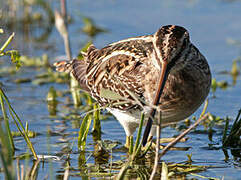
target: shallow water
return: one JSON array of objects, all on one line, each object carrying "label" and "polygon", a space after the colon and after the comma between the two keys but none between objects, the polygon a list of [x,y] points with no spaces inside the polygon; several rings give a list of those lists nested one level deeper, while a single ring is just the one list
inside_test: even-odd
[{"label": "shallow water", "polygon": [[[218,73],[225,70],[230,71],[232,65],[232,61],[241,55],[241,49],[240,45],[231,45],[226,41],[230,38],[241,42],[241,12],[241,1],[206,1],[192,0],[180,1],[176,0],[166,1],[143,1],[145,0],[120,1],[104,0],[106,1],[93,0],[91,1],[68,1],[68,11],[74,21],[69,25],[70,40],[73,53],[75,56],[89,38],[80,31],[83,26],[81,15],[91,17],[98,26],[108,29],[107,33],[100,34],[94,39],[93,43],[99,48],[111,43],[125,38],[153,33],[162,25],[171,24],[177,24],[185,27],[190,33],[191,40],[206,57],[210,65],[213,75],[218,81],[225,80],[232,85],[232,77]],[[71,111],[72,106],[66,108],[66,97],[57,99],[59,100],[57,117],[50,117],[45,99],[50,86],[54,86],[58,90],[63,90],[69,87],[65,84],[46,84],[39,86],[31,83],[19,84],[14,83],[14,79],[21,77],[27,77],[32,78],[44,70],[24,67],[15,75],[0,77],[0,81],[4,84],[4,89],[13,106],[23,121],[28,121],[30,130],[40,133],[37,137],[32,139],[38,154],[47,154],[56,155],[66,147],[74,147],[70,157],[71,167],[78,168],[78,153],[76,136],[78,136],[79,125],[79,120],[67,120],[63,119],[63,115]],[[202,165],[210,165],[215,166],[198,174],[208,177],[212,177],[228,179],[238,179],[241,172],[241,168],[240,157],[233,156],[229,150],[229,159],[225,161],[225,156],[221,148],[222,144],[222,135],[223,125],[215,125],[212,141],[208,140],[208,133],[201,124],[196,130],[188,135],[189,139],[187,142],[178,144],[178,146],[192,147],[187,151],[170,151],[161,159],[167,162],[181,162],[187,160],[186,154],[192,154],[193,164]],[[30,28],[29,32],[22,31],[20,26],[15,26],[5,31],[9,32],[16,31],[16,39],[12,46],[14,49],[18,49],[22,55],[35,56],[41,55],[46,52],[53,62],[65,53],[63,42],[57,31],[54,27],[46,39],[41,42],[33,40],[33,36],[41,35],[42,31],[41,27]],[[238,111],[241,107],[241,76],[238,76],[236,84],[224,90],[218,89],[215,93],[216,99],[210,92],[208,111],[217,116],[235,118]],[[107,140],[118,141],[123,145],[125,141],[125,135],[124,131],[118,122],[112,116],[106,120],[101,121],[102,131],[102,139]],[[43,179],[49,172],[49,168],[53,168],[53,178],[63,173],[63,165],[65,161],[54,161],[40,166],[38,178]],[[19,150],[15,153],[20,154],[26,152],[26,146],[23,138],[16,138],[16,146]],[[162,132],[162,137],[171,137],[179,133],[174,127],[167,127]],[[123,159],[124,153],[117,152],[113,153],[113,160]],[[47,134],[48,129],[57,132],[55,136],[48,137]],[[59,3],[50,1],[51,6],[55,9],[59,8]],[[88,144],[93,142],[91,134],[87,139]],[[89,163],[94,163],[94,158],[90,156]],[[198,116],[202,109],[202,107],[194,114]],[[93,150],[93,145],[89,145],[87,150]],[[6,22],[1,20],[0,24],[1,28]],[[11,123],[12,130],[16,130],[15,125]],[[78,179],[78,177],[71,176],[71,179]],[[188,178],[194,177],[189,174]]]}]

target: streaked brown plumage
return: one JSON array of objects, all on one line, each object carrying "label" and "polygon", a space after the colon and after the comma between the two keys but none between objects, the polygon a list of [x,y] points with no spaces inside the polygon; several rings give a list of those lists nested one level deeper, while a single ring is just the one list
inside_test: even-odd
[{"label": "streaked brown plumage", "polygon": [[[82,88],[88,91],[97,101],[101,106],[108,106],[108,110],[115,115],[124,128],[127,136],[131,136],[134,132],[139,123],[140,113],[143,110],[148,113],[153,102],[158,84],[165,62],[167,66],[167,73],[166,78],[162,83],[164,88],[160,97],[160,102],[156,105],[162,110],[162,125],[164,126],[184,119],[191,115],[202,103],[208,95],[211,82],[211,73],[207,62],[205,58],[194,45],[190,42],[187,30],[179,26],[170,25],[161,27],[154,35],[143,36],[126,39],[109,45],[101,49],[97,49],[92,44],[84,54],[84,60],[63,61],[55,63],[58,71],[70,71],[79,82]],[[107,90],[113,92],[118,95],[119,99],[109,98],[101,95],[103,90]]]}]

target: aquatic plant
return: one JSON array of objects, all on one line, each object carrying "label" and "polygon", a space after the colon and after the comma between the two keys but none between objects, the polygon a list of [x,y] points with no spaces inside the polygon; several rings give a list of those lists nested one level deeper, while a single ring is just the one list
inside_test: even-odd
[{"label": "aquatic plant", "polygon": [[224,127],[222,143],[223,143],[223,148],[231,147],[234,148],[241,148],[241,108],[238,112],[238,113],[232,126],[228,132],[229,121],[227,117],[226,121],[225,128]]},{"label": "aquatic plant", "polygon": [[[9,123],[9,116],[12,117],[11,118],[14,122],[17,128],[20,133],[24,138],[27,144],[36,160],[38,159],[37,155],[28,135],[28,125],[26,122],[26,129],[23,125],[19,117],[16,112],[15,112],[2,88],[0,86],[0,103],[4,121],[4,125],[2,126],[0,122],[0,129],[1,149],[0,154],[2,163],[4,168],[5,178],[8,179],[15,179],[15,174],[13,166],[13,158],[15,150],[13,138],[10,128]],[[17,70],[21,65],[19,60],[20,56],[18,52],[14,50],[6,50],[7,46],[10,44],[13,39],[14,35],[14,32],[3,45],[0,49],[0,56],[10,56],[12,61],[12,62],[16,64],[16,65]],[[9,112],[9,115],[6,113]]]}]

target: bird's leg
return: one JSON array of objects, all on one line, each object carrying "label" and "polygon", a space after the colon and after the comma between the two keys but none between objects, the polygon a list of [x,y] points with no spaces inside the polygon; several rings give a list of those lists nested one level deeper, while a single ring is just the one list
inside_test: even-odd
[{"label": "bird's leg", "polygon": [[125,147],[129,149],[132,145],[133,147],[133,137],[131,134],[130,136],[126,136],[126,140]]},{"label": "bird's leg", "polygon": [[133,147],[133,135],[138,125],[137,123],[129,122],[125,120],[121,119],[123,118],[118,117],[118,120],[124,129],[125,131],[126,136],[126,140],[125,147],[127,148],[131,147],[131,144]]}]

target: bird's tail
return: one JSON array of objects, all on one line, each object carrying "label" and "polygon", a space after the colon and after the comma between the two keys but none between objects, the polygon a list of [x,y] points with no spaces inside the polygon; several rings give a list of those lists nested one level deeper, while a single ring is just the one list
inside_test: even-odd
[{"label": "bird's tail", "polygon": [[75,59],[71,61],[61,61],[54,63],[54,67],[55,66],[57,71],[61,72],[72,73],[72,74],[79,83],[80,87],[84,90],[89,91],[89,88],[87,87],[86,72],[87,65],[85,61],[83,60],[77,60]]},{"label": "bird's tail", "polygon": [[55,62],[53,65],[55,66],[57,71],[60,72],[64,72],[69,73],[74,69],[72,67],[73,61],[58,61],[60,62]]}]

